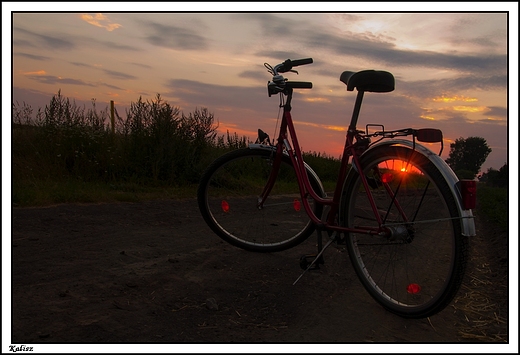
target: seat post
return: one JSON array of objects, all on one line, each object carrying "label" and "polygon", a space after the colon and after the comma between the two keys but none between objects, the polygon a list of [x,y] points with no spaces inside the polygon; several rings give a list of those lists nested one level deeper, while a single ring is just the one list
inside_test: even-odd
[{"label": "seat post", "polygon": [[349,130],[356,130],[357,123],[364,94],[364,91],[358,91],[358,92],[355,103],[351,121],[349,128]]}]

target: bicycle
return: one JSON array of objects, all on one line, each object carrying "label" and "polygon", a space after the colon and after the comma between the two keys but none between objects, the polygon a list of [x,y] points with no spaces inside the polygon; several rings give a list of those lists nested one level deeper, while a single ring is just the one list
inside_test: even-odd
[{"label": "bicycle", "polygon": [[[246,148],[231,151],[216,159],[202,175],[197,194],[200,211],[206,223],[218,236],[235,246],[254,252],[277,252],[296,246],[316,231],[318,236],[318,253],[301,257],[300,264],[304,271],[295,282],[308,270],[317,268],[324,262],[323,253],[331,243],[345,244],[354,269],[361,282],[370,295],[387,310],[405,318],[424,318],[440,312],[453,300],[461,285],[468,257],[468,237],[476,235],[472,212],[475,202],[475,189],[472,181],[460,181],[440,156],[443,146],[442,131],[433,128],[385,130],[383,125],[367,124],[364,131],[356,129],[364,92],[386,93],[394,90],[395,78],[387,71],[366,70],[357,72],[345,71],[339,77],[349,91],[358,90],[347,134],[336,185],[331,198],[327,195],[318,176],[303,158],[291,114],[293,89],[312,89],[312,82],[289,81],[280,74],[293,71],[293,67],[313,63],[312,58],[287,60],[273,67],[267,63],[263,64],[273,77],[267,84],[269,96],[278,94],[283,113],[276,141],[272,143],[268,135],[260,129],[257,141]],[[440,152],[436,154],[418,142],[440,144]],[[323,245],[323,235],[329,240]]]}]

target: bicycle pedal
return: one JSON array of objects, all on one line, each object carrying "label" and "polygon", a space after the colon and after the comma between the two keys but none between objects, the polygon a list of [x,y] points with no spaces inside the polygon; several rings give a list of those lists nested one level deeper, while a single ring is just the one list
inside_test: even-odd
[{"label": "bicycle pedal", "polygon": [[317,255],[315,254],[313,255],[305,255],[300,258],[300,267],[304,270],[318,270],[320,269],[319,265],[324,263],[324,261],[322,257],[318,258],[310,268],[309,267],[316,257]]}]

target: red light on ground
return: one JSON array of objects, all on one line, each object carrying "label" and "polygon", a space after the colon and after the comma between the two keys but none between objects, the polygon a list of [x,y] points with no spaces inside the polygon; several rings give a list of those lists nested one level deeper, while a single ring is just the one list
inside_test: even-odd
[{"label": "red light on ground", "polygon": [[228,201],[223,200],[221,203],[221,207],[224,213],[225,212],[229,212],[230,207],[228,203],[226,202]]},{"label": "red light on ground", "polygon": [[383,173],[381,177],[381,181],[384,183],[388,183],[392,181],[393,179],[393,174],[389,173]]},{"label": "red light on ground", "polygon": [[418,294],[421,290],[421,289],[420,285],[414,283],[407,285],[407,292],[411,294]]},{"label": "red light on ground", "polygon": [[300,211],[301,207],[301,205],[298,199],[294,199],[293,203],[293,207],[295,211]]}]

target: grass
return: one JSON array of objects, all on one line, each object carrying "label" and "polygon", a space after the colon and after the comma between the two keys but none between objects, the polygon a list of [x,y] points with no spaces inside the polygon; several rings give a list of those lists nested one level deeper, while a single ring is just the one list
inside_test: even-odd
[{"label": "grass", "polygon": [[478,210],[488,218],[488,220],[504,231],[507,231],[509,222],[508,218],[509,214],[508,201],[508,190],[504,188],[490,187],[479,184],[477,191]]},{"label": "grass", "polygon": [[196,192],[196,185],[189,185],[180,187],[164,186],[149,186],[132,183],[109,184],[100,182],[84,182],[71,179],[58,181],[50,180],[24,180],[13,180],[12,187],[12,203],[14,207],[25,207],[46,206],[65,203],[99,203],[122,202],[137,202],[156,199],[187,198],[195,196]]}]

